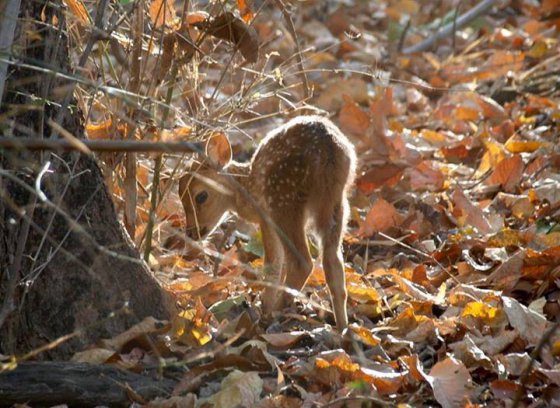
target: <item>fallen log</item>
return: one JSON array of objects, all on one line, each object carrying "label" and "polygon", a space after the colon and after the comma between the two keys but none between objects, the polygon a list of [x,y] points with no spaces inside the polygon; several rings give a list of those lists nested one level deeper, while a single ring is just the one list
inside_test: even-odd
[{"label": "fallen log", "polygon": [[159,379],[126,371],[117,367],[106,365],[95,365],[84,363],[62,362],[23,362],[14,370],[0,373],[0,406],[10,406],[17,403],[23,403],[43,405],[65,404],[71,406],[96,406],[100,405],[117,406],[129,406],[133,402],[146,402],[158,397],[170,397],[174,385],[173,381],[166,379]]}]

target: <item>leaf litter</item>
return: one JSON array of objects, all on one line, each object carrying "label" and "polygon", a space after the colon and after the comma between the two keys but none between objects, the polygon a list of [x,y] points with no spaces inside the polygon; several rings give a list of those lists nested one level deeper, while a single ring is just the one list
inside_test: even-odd
[{"label": "leaf litter", "polygon": [[[560,404],[560,332],[556,330],[560,313],[560,211],[558,138],[560,117],[557,1],[504,3],[422,52],[407,55],[397,52],[400,40],[412,46],[450,20],[456,10],[451,2],[387,1],[308,2],[292,6],[297,39],[307,46],[302,54],[313,93],[305,103],[328,112],[354,143],[361,162],[351,202],[351,218],[344,241],[351,340],[343,340],[335,332],[322,269],[316,268],[308,285],[289,307],[266,319],[261,313],[262,241],[254,227],[241,223],[217,231],[209,242],[195,246],[187,244],[180,231],[184,222],[178,199],[171,188],[157,209],[156,236],[150,264],[180,306],[180,313],[167,323],[148,318],[122,334],[74,355],[74,361],[113,364],[138,372],[150,367],[172,372],[177,382],[173,396],[155,401],[146,406],[226,407],[367,406],[554,406]],[[265,132],[246,126],[253,119],[303,105],[304,92],[295,58],[297,46],[278,7],[268,6],[260,11],[244,0],[225,10],[195,10],[179,25],[172,2],[154,0],[149,7],[152,24],[164,33],[162,48],[147,50],[163,57],[157,79],[164,79],[175,62],[189,75],[180,82],[182,106],[191,116],[221,126],[238,122],[231,135],[237,156],[259,137]],[[86,128],[90,138],[101,139],[128,134],[127,124],[114,114],[116,101],[106,94],[95,101]],[[161,129],[136,128],[137,139],[180,140],[199,137],[198,124],[174,113]],[[126,198],[116,172],[107,179],[120,212]],[[139,196],[138,218],[144,223],[150,210],[148,194]],[[80,2],[67,2],[81,25],[87,20]],[[139,173],[140,192],[150,190],[151,172]],[[135,242],[142,245],[144,228],[137,228]],[[175,171],[178,160],[165,162],[166,170]],[[275,127],[281,120],[264,120],[265,128]],[[247,86],[249,78],[259,83],[258,92]],[[151,169],[148,156],[139,162]],[[113,163],[109,157],[100,157],[107,166]],[[460,9],[472,7],[476,2],[466,2]]]}]

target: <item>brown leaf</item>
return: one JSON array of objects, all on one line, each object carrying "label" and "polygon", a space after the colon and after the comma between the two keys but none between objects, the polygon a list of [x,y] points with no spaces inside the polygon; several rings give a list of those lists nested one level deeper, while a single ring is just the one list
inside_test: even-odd
[{"label": "brown leaf", "polygon": [[103,364],[111,359],[116,356],[116,351],[103,348],[94,348],[76,353],[72,356],[71,361],[76,362],[88,363],[93,364]]},{"label": "brown leaf", "polygon": [[259,401],[263,386],[263,381],[256,372],[249,372],[245,373],[234,369],[221,383],[221,390],[210,398],[211,405],[216,408],[226,408],[239,406],[248,407],[252,406]]},{"label": "brown leaf", "polygon": [[498,379],[490,382],[490,388],[494,396],[499,400],[505,400],[510,402],[515,399],[517,393],[521,390],[522,386],[516,382],[504,379]]},{"label": "brown leaf", "polygon": [[170,326],[168,322],[158,320],[152,317],[146,317],[146,318],[129,329],[111,339],[106,339],[101,341],[101,344],[106,347],[119,352],[125,344],[141,336],[152,333],[156,334],[166,332]]},{"label": "brown leaf", "polygon": [[433,389],[436,400],[445,408],[463,408],[468,400],[472,389],[472,379],[467,369],[463,363],[449,356],[444,361],[437,363],[426,377]]},{"label": "brown leaf", "polygon": [[328,111],[336,111],[342,107],[344,103],[343,95],[347,95],[356,103],[361,104],[365,104],[369,101],[368,86],[366,82],[359,78],[350,78],[348,79],[337,79],[328,81],[324,86],[324,89],[317,98],[314,103],[319,107]]},{"label": "brown leaf", "polygon": [[405,167],[402,165],[388,163],[382,166],[377,166],[369,169],[355,182],[362,193],[366,194],[370,194],[381,186],[393,187],[401,180]]},{"label": "brown leaf", "polygon": [[175,54],[176,34],[174,33],[168,33],[163,36],[163,49],[161,58],[157,70],[157,80],[162,81],[168,73]]},{"label": "brown leaf", "polygon": [[445,177],[439,169],[435,168],[433,163],[427,161],[423,161],[412,169],[410,171],[410,184],[412,189],[416,191],[438,191],[442,189],[445,181]]},{"label": "brown leaf", "polygon": [[482,210],[468,199],[461,190],[457,189],[453,192],[452,199],[455,206],[453,214],[459,221],[464,220],[464,223],[474,226],[482,233],[489,233],[492,229]]},{"label": "brown leaf", "polygon": [[343,131],[354,134],[361,139],[365,139],[371,122],[371,120],[367,112],[361,109],[359,106],[350,96],[343,94],[342,96],[344,103],[339,113],[339,123]]},{"label": "brown leaf", "polygon": [[521,273],[525,256],[524,251],[519,251],[512,256],[492,272],[487,279],[488,283],[494,283],[496,289],[508,290],[512,290],[521,277]]},{"label": "brown leaf", "polygon": [[170,25],[175,17],[175,13],[174,2],[171,0],[153,0],[150,5],[149,15],[152,23],[155,28],[159,28],[165,25]]},{"label": "brown leaf", "polygon": [[394,226],[398,226],[402,221],[402,216],[397,211],[394,206],[383,199],[379,198],[369,211],[360,229],[359,234],[365,236],[370,236],[377,232],[383,232]]},{"label": "brown leaf", "polygon": [[520,155],[515,155],[499,162],[492,174],[484,183],[488,185],[498,185],[502,186],[503,190],[507,192],[514,192],[522,177],[524,168],[523,160]]},{"label": "brown leaf", "polygon": [[453,355],[465,364],[470,369],[482,367],[490,371],[494,371],[493,361],[477,346],[469,334],[466,334],[463,340],[449,345],[450,349],[453,350]]},{"label": "brown leaf", "polygon": [[245,59],[249,62],[256,62],[258,58],[259,44],[259,40],[258,35],[254,27],[247,25],[242,19],[238,18],[230,12],[225,12],[212,19],[206,20],[202,23],[193,24],[209,34],[232,43],[236,45]]},{"label": "brown leaf", "polygon": [[196,394],[190,393],[184,396],[175,396],[168,398],[163,398],[159,397],[149,401],[149,408],[195,408],[196,406],[197,398]]},{"label": "brown leaf", "polygon": [[506,296],[502,297],[505,312],[509,320],[511,326],[519,331],[520,336],[532,346],[536,346],[544,334],[544,333],[548,325],[548,323],[545,317],[529,309],[514,299]]},{"label": "brown leaf", "polygon": [[266,334],[262,334],[261,337],[267,341],[270,345],[276,348],[283,349],[287,349],[293,346],[305,336],[308,334],[302,331],[294,331],[296,332],[274,333]]}]

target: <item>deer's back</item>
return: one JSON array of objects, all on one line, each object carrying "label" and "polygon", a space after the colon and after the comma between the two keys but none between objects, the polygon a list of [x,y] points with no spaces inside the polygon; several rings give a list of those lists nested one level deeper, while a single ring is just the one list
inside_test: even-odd
[{"label": "deer's back", "polygon": [[292,120],[284,126],[268,135],[262,142],[253,159],[251,169],[251,189],[255,197],[260,197],[261,204],[271,209],[287,210],[297,208],[306,208],[318,206],[324,201],[340,200],[348,186],[353,181],[355,162],[355,153],[352,145],[337,127],[328,120],[319,117],[307,116]]}]

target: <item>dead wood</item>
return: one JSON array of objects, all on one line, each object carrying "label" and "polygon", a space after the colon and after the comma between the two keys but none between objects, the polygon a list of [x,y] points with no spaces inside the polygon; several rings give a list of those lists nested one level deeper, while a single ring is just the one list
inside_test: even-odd
[{"label": "dead wood", "polygon": [[59,362],[25,362],[18,365],[16,369],[8,372],[0,373],[0,406],[8,406],[19,403],[26,403],[34,406],[39,405],[65,404],[71,406],[96,406],[100,405],[119,406],[128,406],[133,402],[145,402],[158,397],[165,397],[170,395],[173,388],[173,381],[166,379],[159,379],[126,371],[112,366],[81,363]]}]

